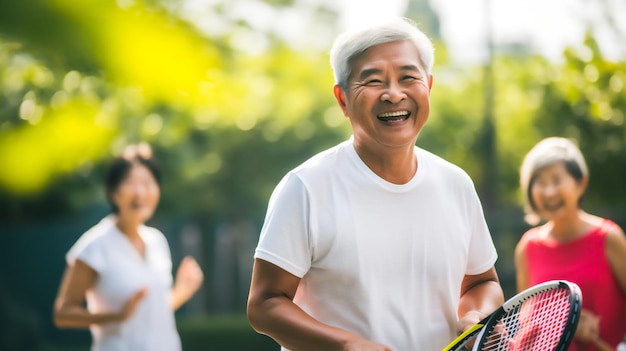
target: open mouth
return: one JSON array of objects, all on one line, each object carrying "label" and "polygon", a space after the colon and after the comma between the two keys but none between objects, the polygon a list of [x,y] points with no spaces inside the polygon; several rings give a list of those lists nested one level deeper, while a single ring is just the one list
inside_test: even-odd
[{"label": "open mouth", "polygon": [[144,203],[136,201],[134,201],[130,204],[130,208],[134,210],[137,210],[142,208],[143,206],[144,208]]},{"label": "open mouth", "polygon": [[403,121],[408,119],[410,115],[410,112],[406,110],[402,110],[404,111],[399,111],[387,112],[379,114],[377,117],[380,121],[386,122],[390,122]]},{"label": "open mouth", "polygon": [[562,201],[557,201],[559,202],[551,203],[544,203],[543,206],[546,211],[553,212],[559,209],[564,206],[564,202]]}]

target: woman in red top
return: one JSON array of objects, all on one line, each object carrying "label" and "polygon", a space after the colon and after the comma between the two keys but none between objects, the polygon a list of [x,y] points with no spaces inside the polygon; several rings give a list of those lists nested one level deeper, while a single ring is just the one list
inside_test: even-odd
[{"label": "woman in red top", "polygon": [[[516,247],[515,258],[518,291],[548,280],[563,279],[579,284],[583,294],[583,311],[574,340],[568,350],[614,350],[626,334],[626,238],[621,228],[612,221],[585,212],[579,205],[588,183],[588,171],[584,158],[576,145],[565,138],[551,137],[541,141],[525,156],[520,173],[520,183],[525,199],[526,221],[535,227],[526,232]],[[542,219],[546,223],[537,226]]]}]

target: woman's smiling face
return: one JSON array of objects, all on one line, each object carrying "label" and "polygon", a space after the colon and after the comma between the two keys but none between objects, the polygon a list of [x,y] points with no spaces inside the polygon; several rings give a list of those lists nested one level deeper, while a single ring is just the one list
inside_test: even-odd
[{"label": "woman's smiling face", "polygon": [[158,204],[160,196],[160,189],[157,181],[147,167],[138,162],[134,162],[128,173],[113,193],[112,199],[119,210],[118,214],[122,217],[129,219],[136,223],[145,223],[153,214]]},{"label": "woman's smiling face", "polygon": [[585,184],[576,180],[568,171],[564,162],[557,162],[538,171],[532,182],[531,189],[531,197],[536,211],[543,219],[550,220],[566,215],[576,213],[579,209],[579,201],[585,190]]}]

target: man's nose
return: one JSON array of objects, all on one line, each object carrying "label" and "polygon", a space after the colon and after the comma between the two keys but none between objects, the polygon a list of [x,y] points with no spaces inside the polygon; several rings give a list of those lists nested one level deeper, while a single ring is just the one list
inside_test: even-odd
[{"label": "man's nose", "polygon": [[398,85],[397,83],[390,83],[385,90],[381,95],[381,101],[386,102],[395,103],[393,104],[398,103],[403,100],[406,96],[404,92],[402,90]]}]

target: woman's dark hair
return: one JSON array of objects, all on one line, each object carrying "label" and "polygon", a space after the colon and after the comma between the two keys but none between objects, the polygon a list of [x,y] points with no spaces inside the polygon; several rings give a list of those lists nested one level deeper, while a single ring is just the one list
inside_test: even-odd
[{"label": "woman's dark hair", "polygon": [[152,156],[152,151],[148,144],[142,142],[141,144],[131,145],[127,146],[121,155],[113,159],[107,170],[105,177],[105,186],[106,196],[113,213],[118,213],[119,211],[113,200],[113,194],[128,175],[133,165],[139,164],[144,166],[148,169],[155,179],[159,187],[161,183],[161,174],[159,166],[157,162]]}]

